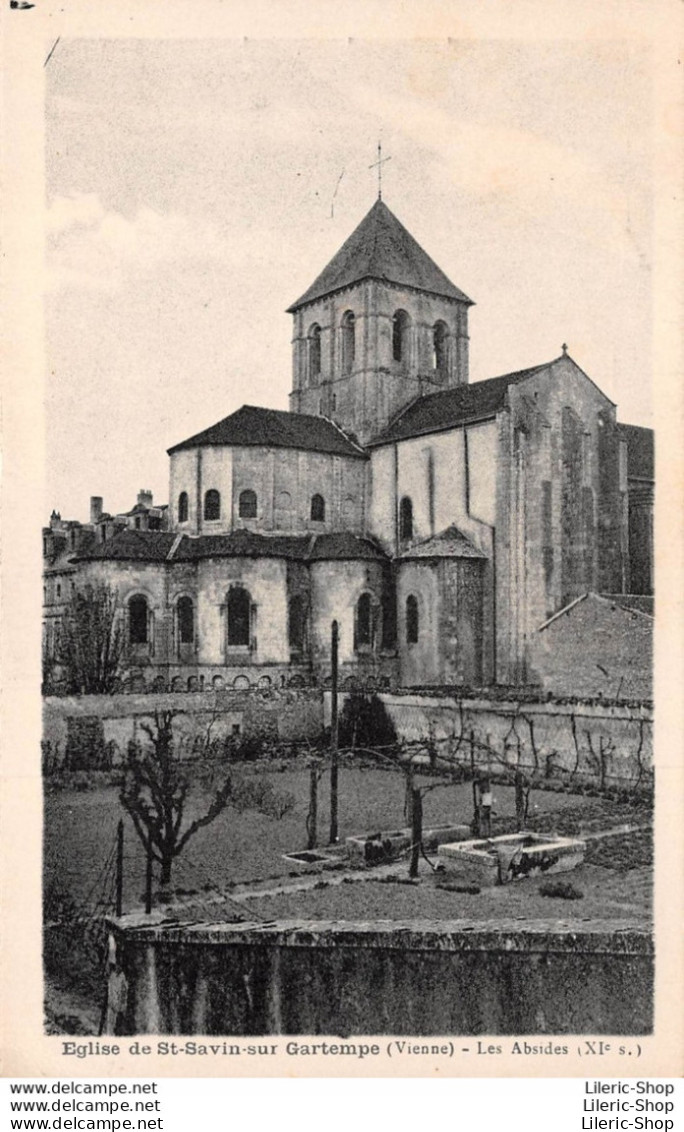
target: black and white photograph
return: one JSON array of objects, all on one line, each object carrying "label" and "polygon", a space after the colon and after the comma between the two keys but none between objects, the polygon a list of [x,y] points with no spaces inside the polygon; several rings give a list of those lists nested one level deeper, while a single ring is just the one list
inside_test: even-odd
[{"label": "black and white photograph", "polygon": [[[44,370],[27,507],[34,550],[35,669],[17,669],[16,692],[36,697],[36,740],[27,721],[24,756],[35,769],[36,807],[25,834],[39,877],[40,922],[24,934],[42,978],[37,1041],[70,1063],[61,1072],[107,1072],[105,1054],[150,1052],[148,1071],[161,1075],[273,1073],[277,1058],[287,1074],[453,1074],[568,1075],[578,1054],[625,1073],[663,1039],[662,979],[672,979],[677,912],[681,736],[669,731],[660,628],[675,625],[680,497],[664,464],[682,397],[663,414],[664,386],[677,375],[661,340],[675,325],[664,291],[663,79],[651,41],[614,22],[601,34],[442,33],[429,22],[404,36],[337,32],[181,33],[131,21],[130,31],[52,29],[41,52],[40,232],[44,273],[34,291]],[[13,803],[12,840],[21,835],[20,807]],[[665,567],[668,513],[672,519],[672,557]]]},{"label": "black and white photograph", "polygon": [[47,479],[43,555],[44,966],[49,1034],[313,1035],[647,1034],[652,1030],[653,568],[654,437],[651,414],[649,66],[641,53],[563,43],[410,44],[60,40],[46,66],[47,348]]}]

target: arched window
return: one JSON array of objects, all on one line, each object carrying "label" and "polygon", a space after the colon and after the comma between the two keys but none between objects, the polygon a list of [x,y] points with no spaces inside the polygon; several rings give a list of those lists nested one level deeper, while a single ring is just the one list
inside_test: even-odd
[{"label": "arched window", "polygon": [[364,593],[359,598],[356,609],[355,628],[355,648],[366,647],[370,646],[372,642],[372,607],[371,598],[368,593]]},{"label": "arched window", "polygon": [[204,520],[216,520],[220,519],[221,509],[220,493],[216,489],[211,489],[206,492],[204,500]]},{"label": "arched window", "polygon": [[296,595],[289,601],[288,612],[288,638],[290,650],[299,652],[303,650],[304,640],[304,604],[301,595]]},{"label": "arched window", "polygon": [[128,603],[129,625],[129,643],[133,645],[148,644],[149,635],[149,620],[147,599],[142,595],[134,595]]},{"label": "arched window", "polygon": [[184,491],[180,493],[178,500],[178,523],[186,522],[188,519],[189,510],[188,501],[188,493]]},{"label": "arched window", "polygon": [[355,358],[355,314],[351,311],[347,311],[343,316],[341,325],[342,329],[342,371],[347,374],[352,370]]},{"label": "arched window", "polygon": [[432,338],[433,368],[440,377],[446,377],[448,366],[448,332],[446,324],[439,320],[433,327]]},{"label": "arched window", "polygon": [[325,521],[325,501],[322,495],[318,494],[314,494],[311,499],[311,520],[321,522]]},{"label": "arched window", "polygon": [[251,489],[246,489],[240,493],[239,500],[239,518],[257,518],[257,494]]},{"label": "arched window", "polygon": [[235,586],[229,591],[227,607],[228,626],[227,630],[228,642],[229,646],[248,646],[250,642],[250,618],[251,600],[249,592],[244,588]]},{"label": "arched window", "polygon": [[179,598],[177,605],[177,615],[178,639],[180,644],[192,644],[194,641],[194,608],[192,598],[185,596]]},{"label": "arched window", "polygon": [[394,362],[406,362],[407,358],[408,336],[409,319],[405,310],[397,310],[393,316],[392,325],[392,354]]},{"label": "arched window", "polygon": [[413,536],[413,512],[412,501],[410,497],[405,496],[401,499],[399,513],[399,535],[401,540],[410,540]]},{"label": "arched window", "polygon": [[406,600],[406,639],[408,644],[414,644],[418,642],[419,636],[419,615],[418,602],[415,595],[409,594]]},{"label": "arched window", "polygon": [[316,383],[321,371],[321,329],[318,324],[314,324],[311,328],[309,333],[308,350],[308,374],[310,383]]}]

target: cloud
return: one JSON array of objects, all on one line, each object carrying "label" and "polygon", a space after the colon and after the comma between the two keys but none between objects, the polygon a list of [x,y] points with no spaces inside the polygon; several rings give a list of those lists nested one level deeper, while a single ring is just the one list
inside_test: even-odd
[{"label": "cloud", "polygon": [[224,260],[228,257],[228,249],[222,236],[206,221],[175,212],[161,214],[146,206],[141,206],[132,218],[105,209],[97,194],[77,193],[68,196],[55,197],[47,211],[48,259],[49,289],[53,291],[76,287],[100,291],[115,291],[134,279],[153,274],[165,265]]},{"label": "cloud", "polygon": [[439,192],[453,192],[454,187],[481,202],[501,201],[544,221],[561,216],[615,254],[634,255],[633,240],[627,231],[630,209],[638,209],[639,203],[631,198],[629,187],[610,165],[589,152],[562,143],[534,130],[469,119],[464,115],[455,114],[429,100],[417,100],[388,95],[374,85],[358,83],[347,91],[347,97],[361,109],[371,107],[374,113],[407,144],[407,153],[415,154],[417,146],[430,154],[426,172]]}]

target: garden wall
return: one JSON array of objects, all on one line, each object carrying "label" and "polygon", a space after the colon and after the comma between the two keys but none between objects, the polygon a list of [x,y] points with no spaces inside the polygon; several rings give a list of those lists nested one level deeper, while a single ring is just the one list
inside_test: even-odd
[{"label": "garden wall", "polygon": [[[137,915],[110,924],[119,963],[111,978],[112,1000],[108,1014],[109,1031],[129,1035],[146,1033],[223,1035],[298,1034],[357,1035],[566,1034],[645,1034],[652,1030],[653,948],[649,932],[606,923],[599,932],[581,922],[556,924],[531,921],[522,930],[516,921],[496,923],[446,922],[437,927],[420,922],[385,923],[167,924]],[[115,1001],[127,1004],[117,1017],[112,1010]],[[127,995],[121,994],[121,971],[127,985]]]},{"label": "garden wall", "polygon": [[[423,746],[426,752],[470,766],[472,734],[475,764],[496,773],[503,762],[536,771],[539,776],[629,788],[651,784],[653,711],[646,705],[540,702],[524,702],[419,694],[380,693],[401,740]],[[191,744],[197,736],[218,739],[234,734],[288,743],[318,739],[330,716],[330,694],[314,688],[232,690],[190,693],[121,694],[109,696],[49,697],[44,700],[44,762],[48,769],[59,769],[68,753],[73,766],[97,765],[103,757],[110,765],[118,765],[129,741],[139,735],[140,725],[159,709],[179,712],[174,728]],[[487,755],[486,746],[497,752],[496,759]]]},{"label": "garden wall", "polygon": [[319,738],[323,724],[322,694],[314,689],[256,689],[185,693],[120,694],[107,696],[48,697],[44,700],[43,721],[44,762],[56,770],[66,760],[79,767],[104,761],[114,766],[120,763],[128,742],[139,735],[141,723],[148,722],[155,711],[171,710],[179,713],[174,723],[175,732],[191,745],[196,737],[217,739],[236,734],[248,738],[255,736],[285,742]]},{"label": "garden wall", "polygon": [[[506,699],[464,698],[418,694],[381,693],[380,697],[391,717],[400,740],[424,746],[426,751],[467,765],[471,763],[471,734],[474,741],[474,761],[494,773],[505,763],[536,771],[540,777],[559,778],[608,786],[629,788],[650,785],[652,778],[653,754],[652,748],[653,714],[651,707],[574,702],[566,703],[537,701],[520,703]],[[326,695],[326,720],[329,720],[330,696]],[[497,754],[493,759],[485,751],[491,747]]]}]

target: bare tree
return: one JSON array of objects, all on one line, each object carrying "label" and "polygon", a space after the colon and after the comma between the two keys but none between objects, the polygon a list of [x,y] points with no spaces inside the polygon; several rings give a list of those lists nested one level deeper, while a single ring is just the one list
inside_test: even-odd
[{"label": "bare tree", "polygon": [[67,693],[88,694],[110,694],[116,689],[124,650],[124,639],[116,594],[105,584],[87,585],[73,594],[61,623],[54,659],[62,669]]},{"label": "bare tree", "polygon": [[[141,723],[141,729],[147,737],[148,743],[131,742],[127,751],[124,780],[120,795],[121,803],[129,815],[146,852],[161,865],[161,883],[163,888],[170,883],[173,863],[193,836],[202,828],[210,824],[229,806],[237,810],[257,810],[276,819],[282,818],[294,804],[293,796],[275,790],[271,784],[254,778],[242,780],[233,772],[222,769],[225,764],[200,758],[182,762],[178,754],[173,722],[178,713],[173,711],[155,711],[151,724]],[[188,821],[186,813],[193,788],[198,785],[203,786],[203,813]]]}]

